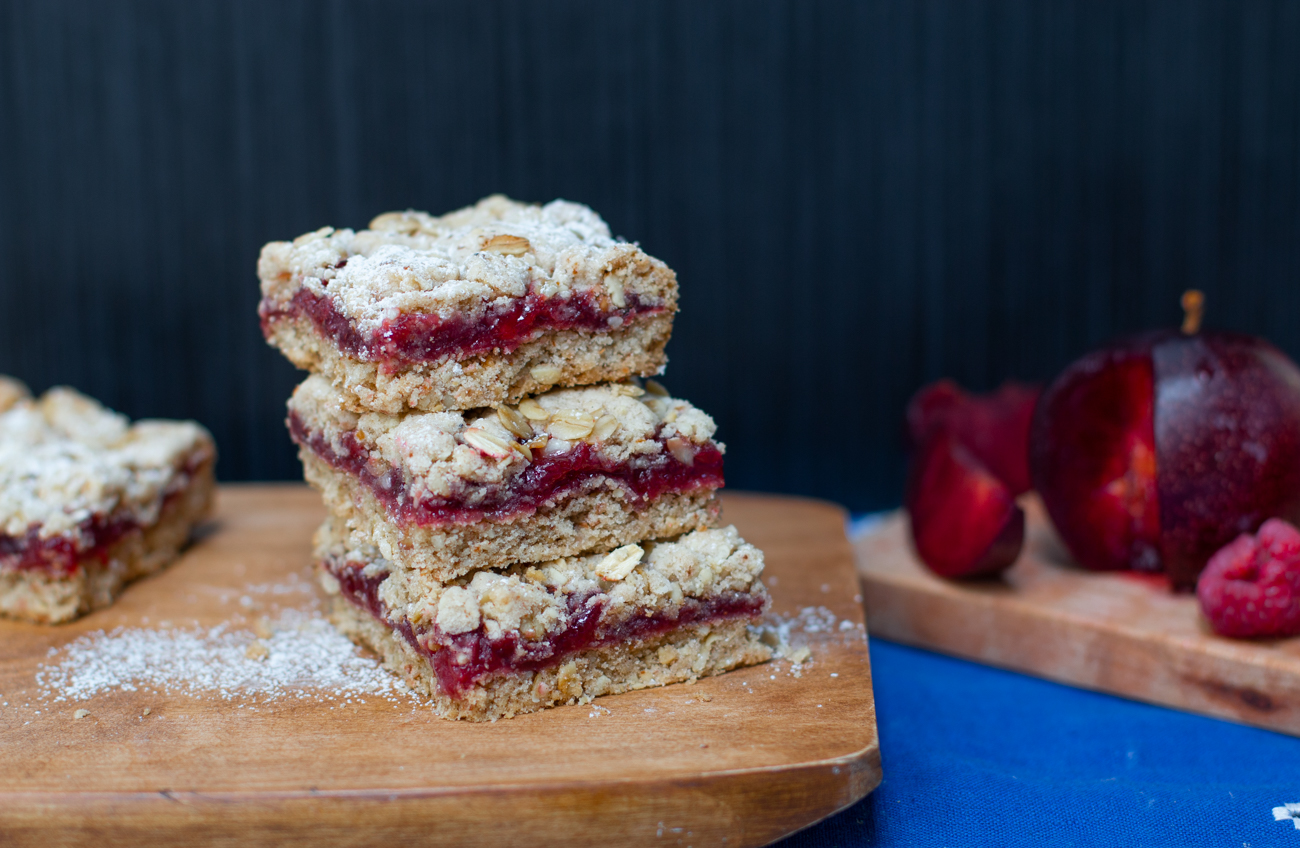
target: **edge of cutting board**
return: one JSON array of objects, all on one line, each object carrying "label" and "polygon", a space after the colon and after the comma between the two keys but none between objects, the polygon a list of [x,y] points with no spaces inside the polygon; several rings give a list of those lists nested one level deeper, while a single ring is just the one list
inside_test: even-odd
[{"label": "edge of cutting board", "polygon": [[[7,743],[0,749],[0,839],[11,845],[159,845],[168,844],[321,846],[387,844],[398,838],[430,845],[608,845],[763,845],[815,823],[865,797],[882,779],[869,662],[852,553],[838,506],[804,499],[727,493],[722,516],[765,552],[776,613],[823,606],[845,629],[806,636],[814,657],[797,679],[787,661],[741,670],[697,683],[644,690],[485,725],[447,722],[386,702],[350,706],[351,718],[300,702],[237,715],[218,702],[120,692],[91,707],[95,721],[71,721],[72,704],[61,704],[28,729],[0,712]],[[325,515],[317,497],[301,485],[222,486],[216,526],[166,572],[132,586],[116,606],[59,629],[0,622],[0,686],[13,703],[50,650],[86,632],[155,620],[163,612],[201,624],[230,619],[231,610],[212,601],[220,587],[237,589],[243,580],[310,574],[310,531]],[[167,721],[145,724],[138,714],[148,702]],[[236,562],[246,577],[232,577]]]},{"label": "edge of cutting board", "polygon": [[1276,640],[1232,640],[1215,635],[1202,617],[1194,594],[1172,594],[1164,577],[1118,572],[1088,572],[1071,563],[1036,497],[1022,499],[1027,515],[1025,548],[1016,563],[999,578],[963,582],[943,580],[920,564],[911,548],[906,515],[900,512],[853,540],[867,613],[876,636],[1094,690],[1300,736],[1300,637]]}]

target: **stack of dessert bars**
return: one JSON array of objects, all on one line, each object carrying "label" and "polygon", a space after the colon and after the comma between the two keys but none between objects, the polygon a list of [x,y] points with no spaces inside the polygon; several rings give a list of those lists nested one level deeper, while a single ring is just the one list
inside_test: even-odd
[{"label": "stack of dessert bars", "polygon": [[612,238],[605,221],[585,206],[559,201],[537,207],[495,196],[440,218],[417,212],[384,214],[363,231],[325,229],[264,247],[259,262],[263,334],[296,365],[311,372],[289,400],[288,424],[310,483],[322,493],[330,515],[316,535],[315,554],[339,629],[375,652],[445,717],[489,720],[644,687],[687,681],[770,658],[753,626],[768,606],[761,552],[717,522],[723,451],[712,418],[645,377],[662,372],[677,301],[676,275],[634,244]]}]

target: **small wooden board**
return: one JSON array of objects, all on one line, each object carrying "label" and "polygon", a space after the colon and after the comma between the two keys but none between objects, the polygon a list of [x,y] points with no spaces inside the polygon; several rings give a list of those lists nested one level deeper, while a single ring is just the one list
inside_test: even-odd
[{"label": "small wooden board", "polygon": [[[796,678],[786,660],[688,684],[640,691],[488,724],[444,721],[408,703],[277,699],[250,712],[220,698],[119,691],[79,703],[45,703],[35,676],[52,651],[85,633],[122,627],[242,625],[276,605],[319,606],[310,563],[310,535],[324,515],[318,496],[301,486],[223,487],[215,527],[173,567],[130,588],[115,606],[60,628],[0,622],[0,843],[7,845],[266,845],[323,847],[333,845],[764,845],[855,803],[879,783],[881,774],[867,649],[852,555],[839,508],[815,501],[732,494],[725,498],[724,518],[765,551],[776,613],[789,615],[807,607],[824,607],[841,623],[834,631],[804,635],[813,657]],[[278,582],[300,593],[250,592],[248,586]],[[74,719],[76,708],[89,708],[91,716]]]},{"label": "small wooden board", "polygon": [[999,578],[958,582],[933,576],[913,555],[906,515],[899,513],[854,540],[867,615],[877,636],[1067,683],[1179,709],[1300,735],[1300,638],[1264,641],[1229,640],[1212,634],[1193,594],[1171,594],[1166,578],[1128,573],[1093,573],[1073,565],[1036,499],[1026,497],[1027,527],[1025,546],[1018,561]]}]

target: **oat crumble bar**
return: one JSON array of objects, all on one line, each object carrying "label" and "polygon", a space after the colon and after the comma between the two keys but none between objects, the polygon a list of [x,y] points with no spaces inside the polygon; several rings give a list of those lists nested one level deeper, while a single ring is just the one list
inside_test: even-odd
[{"label": "oat crumble bar", "polygon": [[343,407],[327,378],[315,374],[300,384],[289,403],[289,430],[299,446],[306,478],[323,493],[327,505],[359,539],[374,541],[384,556],[400,567],[426,572],[434,580],[448,580],[470,571],[610,549],[644,538],[663,538],[714,525],[719,508],[713,494],[723,483],[723,445],[711,439],[716,427],[709,416],[651,382],[649,392],[635,382],[550,391],[512,406],[462,413],[357,414]]},{"label": "oat crumble bar", "polygon": [[333,517],[317,532],[316,549],[325,590],[334,596],[334,621],[351,638],[382,656],[385,666],[433,700],[436,713],[447,718],[492,720],[566,703],[586,703],[593,697],[694,679],[770,659],[770,652],[750,629],[771,603],[760,579],[763,556],[731,527],[688,533],[675,541],[634,543],[609,553],[567,558],[540,564],[520,564],[501,571],[481,571],[444,583],[392,565],[373,544],[358,544]]},{"label": "oat crumble bar", "polygon": [[188,539],[192,527],[209,514],[214,488],[215,449],[210,435],[197,423],[153,420],[130,421],[69,388],[53,388],[39,399],[32,399],[23,384],[8,378],[0,378],[0,615],[42,623],[61,623],[111,603],[127,582],[160,569],[172,560]]},{"label": "oat crumble bar", "polygon": [[613,239],[605,222],[587,206],[557,200],[539,207],[492,195],[473,206],[439,217],[413,211],[380,215],[363,231],[325,229],[263,247],[258,267],[263,297],[259,309],[264,335],[298,367],[327,375],[353,411],[461,410],[513,402],[556,386],[577,386],[661,373],[677,301],[676,275],[665,265],[633,244]]}]

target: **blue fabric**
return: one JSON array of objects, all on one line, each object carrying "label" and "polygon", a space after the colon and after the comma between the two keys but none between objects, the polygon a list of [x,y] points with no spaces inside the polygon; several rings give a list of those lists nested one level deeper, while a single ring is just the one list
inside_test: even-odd
[{"label": "blue fabric", "polygon": [[884,773],[883,783],[863,802],[781,843],[789,848],[837,846],[1226,846],[1300,846],[1300,832],[1290,820],[1276,821],[1272,809],[1300,800],[1300,739],[1068,687],[873,638],[871,654]]}]

